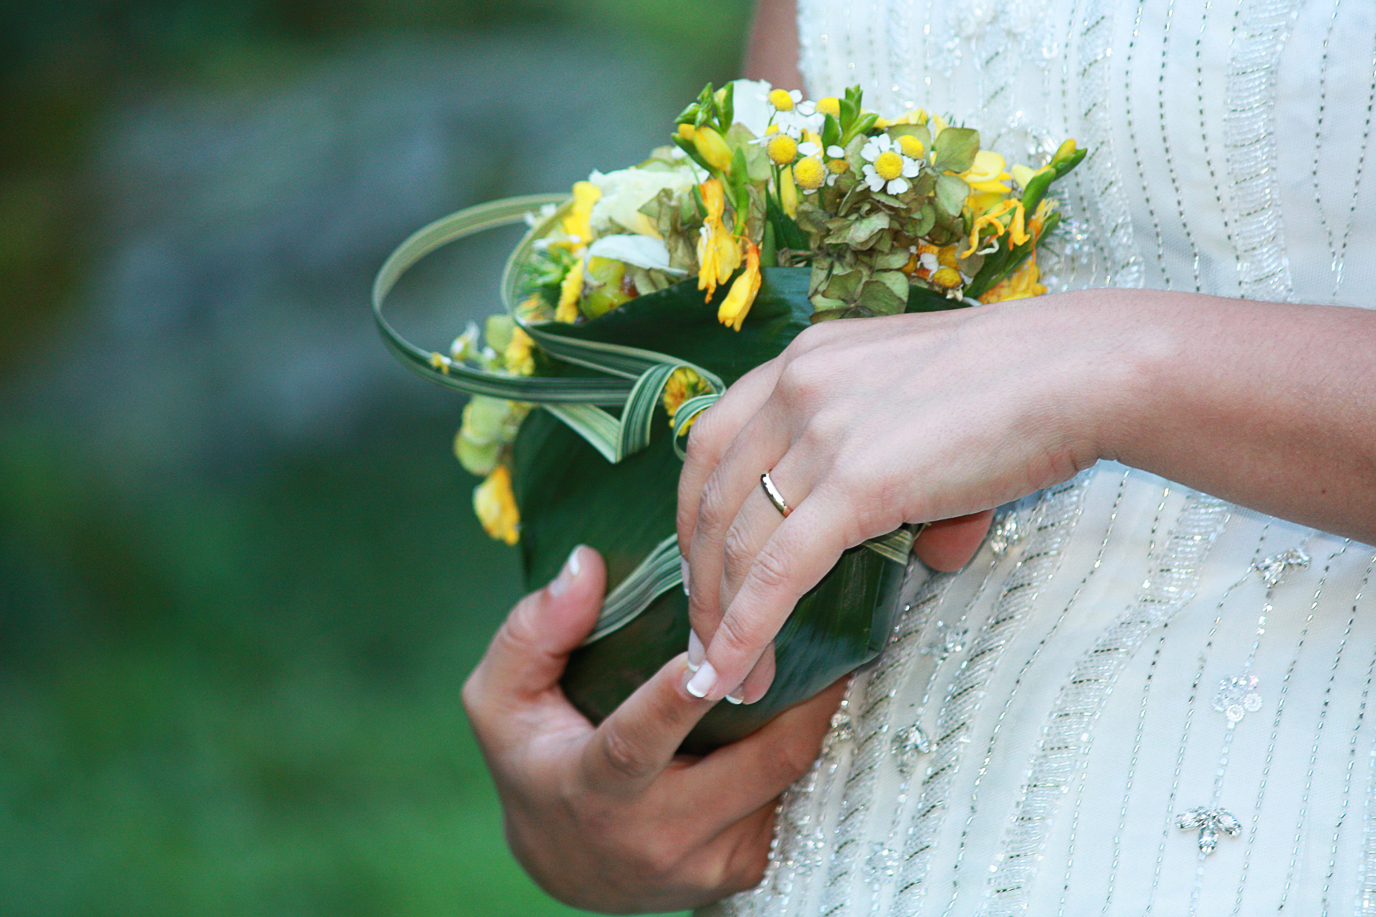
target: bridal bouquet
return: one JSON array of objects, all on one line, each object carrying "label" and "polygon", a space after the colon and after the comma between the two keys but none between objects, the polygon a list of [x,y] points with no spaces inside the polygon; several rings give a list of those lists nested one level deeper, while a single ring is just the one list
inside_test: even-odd
[{"label": "bridal bouquet", "polygon": [[[687,428],[733,380],[776,355],[809,323],[958,307],[1041,294],[1037,249],[1060,219],[1047,190],[1085,155],[1068,140],[1043,164],[1013,164],[981,146],[978,132],[919,110],[889,120],[864,109],[859,88],[814,103],[759,82],[738,81],[716,91],[709,85],[677,118],[671,141],[634,167],[593,175],[566,195],[507,199],[462,211],[418,231],[391,256],[378,275],[373,300],[379,326],[393,351],[417,373],[470,394],[454,449],[465,468],[484,479],[474,493],[475,510],[490,535],[521,547],[528,581],[548,582],[575,544],[590,544],[607,558],[610,589],[595,631],[570,661],[562,686],[572,702],[594,720],[602,717],[688,642],[687,608],[674,532],[676,485]],[[713,709],[685,746],[698,751],[738,738],[877,654],[888,637],[913,534],[902,529],[847,551],[832,572],[800,602],[776,641],[777,674],[768,695],[756,705]],[[505,264],[504,311],[460,335],[445,354],[426,351],[405,342],[381,316],[382,302],[404,270],[433,250],[471,233],[524,218],[532,227]]]}]

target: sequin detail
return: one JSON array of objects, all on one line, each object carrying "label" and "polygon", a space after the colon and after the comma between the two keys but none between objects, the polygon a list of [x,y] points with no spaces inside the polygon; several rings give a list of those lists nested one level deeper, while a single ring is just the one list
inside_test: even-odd
[{"label": "sequin detail", "polygon": [[1215,851],[1221,833],[1235,838],[1241,833],[1242,827],[1237,818],[1226,810],[1219,808],[1197,807],[1179,816],[1177,826],[1183,830],[1198,829],[1197,840],[1199,849],[1205,857]]}]

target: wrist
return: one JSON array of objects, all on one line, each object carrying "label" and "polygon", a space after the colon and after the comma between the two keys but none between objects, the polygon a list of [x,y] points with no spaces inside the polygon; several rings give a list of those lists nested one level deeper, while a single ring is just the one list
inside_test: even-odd
[{"label": "wrist", "polygon": [[1101,459],[1131,462],[1159,432],[1163,409],[1171,398],[1169,381],[1179,370],[1187,332],[1182,328],[1172,294],[1156,291],[1097,289],[1067,293],[1082,346],[1072,357],[1079,363],[1080,411],[1076,417],[1078,446],[1085,467]]}]

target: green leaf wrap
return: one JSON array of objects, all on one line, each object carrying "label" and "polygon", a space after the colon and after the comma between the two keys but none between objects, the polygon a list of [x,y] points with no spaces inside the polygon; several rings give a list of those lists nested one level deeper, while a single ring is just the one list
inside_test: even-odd
[{"label": "green leaf wrap", "polygon": [[[555,576],[574,545],[587,544],[599,550],[607,561],[609,588],[622,581],[658,543],[675,532],[676,487],[681,464],[674,452],[667,416],[657,421],[650,446],[614,465],[547,412],[536,412],[525,423],[515,446],[514,489],[522,520],[522,550],[529,587],[536,588]],[[717,705],[689,737],[684,750],[699,753],[742,737],[878,654],[891,629],[905,567],[859,546],[845,553],[835,569],[799,603],[776,641],[776,678],[766,698],[750,706]],[[811,322],[807,268],[765,269],[759,296],[739,333],[717,323],[716,310],[690,280],[630,302],[595,320],[576,325],[540,326],[555,333],[663,352],[711,370],[728,383],[777,354]],[[595,722],[603,718],[662,665],[687,647],[687,598],[676,588],[657,597],[629,624],[575,651],[561,685],[572,703]]]}]

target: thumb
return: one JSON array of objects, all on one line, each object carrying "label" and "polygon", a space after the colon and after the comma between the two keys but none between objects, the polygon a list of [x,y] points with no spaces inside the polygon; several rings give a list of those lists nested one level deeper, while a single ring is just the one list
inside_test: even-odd
[{"label": "thumb", "polygon": [[496,698],[529,699],[552,688],[563,673],[568,656],[591,631],[596,621],[604,595],[605,567],[599,554],[587,545],[575,547],[557,577],[544,588],[528,595],[516,605],[498,631],[473,676],[473,690]]}]

